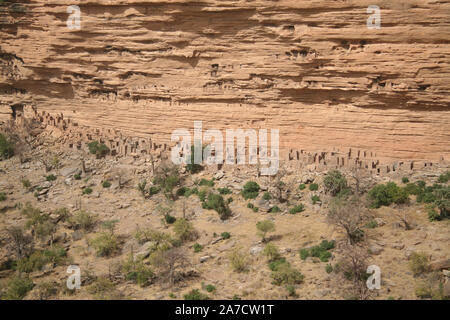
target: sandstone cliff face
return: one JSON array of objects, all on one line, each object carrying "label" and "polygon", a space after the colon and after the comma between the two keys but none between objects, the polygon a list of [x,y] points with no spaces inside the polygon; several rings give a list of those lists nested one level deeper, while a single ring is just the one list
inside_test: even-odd
[{"label": "sandstone cliff face", "polygon": [[[57,0],[31,0],[0,4],[0,119],[6,119],[21,105],[33,105],[39,110],[57,114],[91,127],[115,128],[133,136],[150,137],[163,143],[170,141],[170,133],[176,128],[193,128],[193,120],[202,120],[204,128],[280,128],[280,144],[285,154],[291,149],[321,151],[350,148],[369,150],[384,158],[437,160],[450,157],[450,20],[450,1],[441,0],[405,1],[375,1],[225,0],[79,1]],[[367,29],[367,9],[371,3],[381,7],[381,29]],[[81,30],[70,30],[66,24],[69,5],[79,5],[81,9]]]}]

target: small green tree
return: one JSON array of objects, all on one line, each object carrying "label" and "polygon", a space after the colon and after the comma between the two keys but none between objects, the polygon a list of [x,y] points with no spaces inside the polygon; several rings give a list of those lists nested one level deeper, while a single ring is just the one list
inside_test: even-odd
[{"label": "small green tree", "polygon": [[332,195],[330,196],[335,196],[341,192],[343,190],[347,188],[347,181],[340,171],[336,170],[332,170],[327,173],[324,179],[324,184],[325,192],[326,192]]},{"label": "small green tree", "polygon": [[98,142],[100,141],[93,141],[88,144],[88,148],[90,153],[96,155],[96,158],[99,159],[105,157],[110,151],[110,149],[103,143]]},{"label": "small green tree", "polygon": [[263,254],[268,257],[269,261],[273,261],[279,259],[281,256],[277,246],[271,243],[268,243],[265,247],[263,251]]},{"label": "small green tree", "polygon": [[219,215],[221,219],[221,220],[225,220],[229,218],[231,215],[231,211],[228,205],[228,204],[221,195],[212,193],[209,193],[207,200],[207,201],[203,202],[202,207],[205,209],[212,209],[216,211]]},{"label": "small green tree", "polygon": [[388,206],[393,203],[400,204],[405,203],[409,200],[407,192],[405,188],[398,187],[394,182],[389,182],[385,184],[386,185],[381,184],[374,187],[369,191],[368,196],[370,203],[371,207],[376,208],[383,206]]},{"label": "small green tree", "polygon": [[200,164],[196,164],[194,160],[196,148],[197,150],[197,152],[202,152],[203,154],[204,147],[202,147],[201,142],[197,141],[195,141],[191,148],[190,163],[187,164],[186,169],[186,170],[192,174],[198,173],[199,172],[203,170],[203,166]]},{"label": "small green tree", "polygon": [[229,255],[230,264],[234,272],[244,272],[248,270],[248,260],[247,255],[242,252],[239,248],[235,248]]},{"label": "small green tree", "polygon": [[190,222],[183,218],[179,218],[181,219],[177,219],[173,225],[174,225],[174,231],[178,238],[182,241],[186,241],[195,240],[198,236],[198,235],[196,231]]},{"label": "small green tree", "polygon": [[270,220],[263,220],[265,221],[261,221],[257,222],[256,226],[258,231],[258,234],[262,237],[262,241],[265,242],[266,240],[266,234],[270,232],[274,232],[275,230],[275,223]]},{"label": "small green tree", "polygon": [[174,189],[181,184],[181,181],[178,169],[177,167],[166,163],[161,165],[156,169],[155,176],[153,180],[154,185],[159,186],[162,191],[163,191],[166,198],[172,200],[176,200],[176,193],[174,193]]},{"label": "small green tree", "polygon": [[244,199],[255,199],[258,195],[260,188],[260,187],[256,182],[250,181],[244,185],[242,192]]},{"label": "small green tree", "polygon": [[5,300],[22,300],[26,295],[34,286],[34,285],[31,279],[27,276],[15,276],[9,280],[7,285],[7,289],[6,292],[1,298]]},{"label": "small green tree", "polygon": [[14,154],[14,147],[13,142],[2,134],[0,132],[0,157],[8,159],[6,158],[8,158],[12,157]]}]

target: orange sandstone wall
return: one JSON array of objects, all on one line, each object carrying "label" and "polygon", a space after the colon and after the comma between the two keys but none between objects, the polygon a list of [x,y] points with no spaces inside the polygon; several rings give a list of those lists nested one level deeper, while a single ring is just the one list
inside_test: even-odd
[{"label": "orange sandstone wall", "polygon": [[[202,120],[204,128],[279,128],[282,151],[287,155],[291,149],[313,152],[353,149],[367,150],[381,158],[411,160],[437,160],[450,157],[450,1],[440,0],[403,1],[259,0],[128,0],[71,1],[67,0],[9,1],[0,5],[0,119],[5,120],[11,116],[12,106],[29,105],[52,114],[63,114],[65,118],[93,128],[117,129],[129,135],[167,143],[174,128],[193,128],[193,120]],[[367,6],[372,4],[381,7],[381,29],[367,29],[366,22],[368,17]],[[72,30],[67,27],[67,6],[78,5],[81,10],[81,30]]]}]

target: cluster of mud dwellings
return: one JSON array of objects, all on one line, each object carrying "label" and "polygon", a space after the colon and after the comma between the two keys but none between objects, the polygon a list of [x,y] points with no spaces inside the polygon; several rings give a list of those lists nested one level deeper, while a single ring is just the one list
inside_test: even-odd
[{"label": "cluster of mud dwellings", "polygon": [[374,153],[367,151],[349,149],[346,151],[337,151],[314,153],[306,152],[302,150],[290,150],[289,157],[290,162],[293,161],[300,163],[300,167],[308,166],[311,170],[318,171],[323,171],[333,169],[345,169],[350,170],[355,168],[369,171],[371,174],[382,175],[401,173],[405,173],[414,171],[432,169],[438,167],[449,167],[442,157],[440,162],[422,161],[404,161],[380,160]]},{"label": "cluster of mud dwellings", "polygon": [[54,116],[44,111],[36,113],[36,119],[48,126],[54,127],[59,129],[64,133],[63,138],[63,142],[72,148],[79,149],[84,149],[87,144],[93,141],[98,141],[105,144],[110,150],[110,155],[123,155],[156,154],[160,156],[166,151],[171,149],[165,144],[160,144],[153,142],[151,138],[138,138],[125,136],[120,131],[113,129],[106,129],[92,128],[79,126],[78,123],[74,122],[69,119],[64,119],[62,114]]},{"label": "cluster of mud dwellings", "polygon": [[[349,170],[356,168],[369,171],[372,174],[382,175],[409,172],[419,170],[433,169],[437,167],[448,167],[448,163],[442,159],[438,162],[420,161],[383,161],[376,158],[376,154],[368,151],[354,150],[350,149],[346,151],[337,151],[313,153],[302,150],[290,150],[286,160],[289,167],[302,168],[306,167],[311,170],[318,171],[323,171],[333,169],[345,169]],[[117,130],[109,129],[97,129],[82,127],[69,119],[64,119],[62,114],[54,116],[44,112],[36,112],[36,118],[41,122],[49,126],[58,128],[64,132],[64,141],[70,147],[79,149],[84,148],[87,143],[94,141],[99,141],[107,146],[111,151],[111,155],[136,155],[151,154],[155,155],[159,158],[164,156],[167,157],[167,153],[172,147],[166,144],[160,144],[156,143],[150,138],[139,138],[126,136]],[[258,157],[259,150],[255,150]],[[222,168],[221,164],[218,168]]]}]

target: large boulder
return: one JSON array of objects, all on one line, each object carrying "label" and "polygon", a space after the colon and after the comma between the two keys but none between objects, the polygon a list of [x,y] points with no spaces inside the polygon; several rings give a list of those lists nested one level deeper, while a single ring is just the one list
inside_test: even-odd
[{"label": "large boulder", "polygon": [[442,259],[444,260],[440,260],[430,263],[430,266],[431,270],[436,271],[442,270],[445,269],[450,269],[450,259]]},{"label": "large boulder", "polygon": [[144,259],[148,257],[152,251],[156,249],[157,243],[154,241],[149,241],[145,243],[144,243],[134,256],[135,259]]},{"label": "large boulder", "polygon": [[76,172],[81,171],[77,168],[79,167],[67,167],[60,169],[60,175],[62,175],[64,177],[68,177],[72,175],[78,173]]}]

